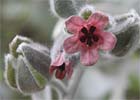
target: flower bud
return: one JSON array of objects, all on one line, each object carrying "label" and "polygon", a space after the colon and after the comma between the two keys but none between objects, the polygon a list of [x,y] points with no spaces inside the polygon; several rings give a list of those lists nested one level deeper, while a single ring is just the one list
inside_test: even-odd
[{"label": "flower bud", "polygon": [[91,5],[86,5],[82,7],[79,14],[81,16],[86,20],[88,19],[91,14],[95,11],[95,8]]},{"label": "flower bud", "polygon": [[10,54],[6,55],[5,58],[5,67],[6,65],[5,76],[6,80],[9,86],[16,88],[21,92],[25,94],[28,94],[36,92],[41,90],[45,88],[46,83],[49,78],[49,68],[51,60],[49,54],[49,50],[48,48],[37,43],[35,43],[31,40],[26,38],[27,37],[16,36],[10,44]]}]

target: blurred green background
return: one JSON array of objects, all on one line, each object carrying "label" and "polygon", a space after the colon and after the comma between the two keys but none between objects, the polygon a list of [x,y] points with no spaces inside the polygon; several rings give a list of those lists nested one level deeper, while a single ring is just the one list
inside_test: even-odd
[{"label": "blurred green background", "polygon": [[[16,34],[26,36],[38,42],[48,46],[50,49],[52,42],[52,41],[51,37],[54,26],[58,19],[54,16],[50,10],[49,4],[49,0],[1,0],[0,3],[0,54],[1,52],[0,59],[0,100],[19,100],[23,99],[27,100],[31,98],[27,96],[24,96],[21,94],[17,92],[10,89],[9,88],[5,83],[3,78],[4,64],[4,55],[9,52],[8,51],[9,47],[8,47],[10,42]],[[96,8],[109,13],[113,15],[128,12],[131,8],[135,8],[138,13],[140,14],[140,0],[87,0],[88,1],[92,1]],[[137,71],[131,74],[128,80],[129,82],[128,88],[126,94],[126,98],[136,100],[140,99],[139,93],[140,87],[139,83],[140,85],[139,78],[140,78],[139,73],[140,69],[138,68],[139,64],[140,58],[138,55],[140,55],[140,51],[138,51],[132,56],[123,62],[127,63],[132,60],[132,66],[136,67]],[[105,68],[101,68],[101,72],[102,74],[106,73],[110,73],[113,70],[117,70],[110,67],[107,70],[105,66]],[[110,92],[106,92],[106,95],[104,96],[104,100],[108,100],[110,96]],[[82,93],[78,92],[76,98],[85,98],[81,96]],[[112,77],[112,74],[106,74],[110,77]],[[84,82],[85,79],[84,79],[83,77],[82,82]],[[89,77],[89,80],[86,79],[87,81],[91,81]],[[90,74],[91,78],[93,77]],[[84,97],[88,97],[88,95]],[[87,82],[83,83],[84,84],[87,84],[85,83]],[[80,86],[82,86],[82,83],[81,84]],[[127,65],[130,66],[129,64]]]}]

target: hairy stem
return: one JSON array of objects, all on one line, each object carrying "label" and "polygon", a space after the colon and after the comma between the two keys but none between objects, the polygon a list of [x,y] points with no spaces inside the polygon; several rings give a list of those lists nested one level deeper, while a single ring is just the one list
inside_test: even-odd
[{"label": "hairy stem", "polygon": [[58,89],[59,92],[61,93],[62,97],[67,93],[67,90],[64,84],[60,81],[52,79],[50,82],[50,85]]},{"label": "hairy stem", "polygon": [[70,81],[68,88],[68,91],[64,98],[67,99],[73,99],[76,93],[80,82],[84,73],[84,69],[79,66],[77,66],[77,71],[74,76],[74,79]]}]

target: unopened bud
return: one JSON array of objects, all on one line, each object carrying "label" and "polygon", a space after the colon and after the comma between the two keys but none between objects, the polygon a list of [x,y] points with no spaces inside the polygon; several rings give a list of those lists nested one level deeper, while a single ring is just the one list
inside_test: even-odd
[{"label": "unopened bud", "polygon": [[95,8],[91,5],[84,5],[81,9],[79,15],[82,16],[86,21],[88,19],[91,14],[95,11]]}]

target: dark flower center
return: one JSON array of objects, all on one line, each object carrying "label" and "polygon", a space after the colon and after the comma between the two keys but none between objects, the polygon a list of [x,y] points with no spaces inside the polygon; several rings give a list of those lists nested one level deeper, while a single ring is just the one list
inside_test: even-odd
[{"label": "dark flower center", "polygon": [[65,63],[62,64],[62,65],[58,67],[58,68],[61,72],[65,70]]},{"label": "dark flower center", "polygon": [[80,37],[80,41],[83,43],[86,43],[87,46],[93,46],[91,45],[95,42],[98,42],[99,38],[97,35],[93,34],[95,32],[96,28],[97,27],[91,26],[88,31],[87,28],[83,27],[81,30],[81,32],[84,34]]}]

